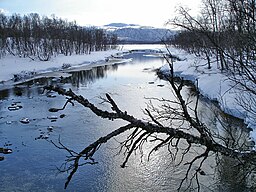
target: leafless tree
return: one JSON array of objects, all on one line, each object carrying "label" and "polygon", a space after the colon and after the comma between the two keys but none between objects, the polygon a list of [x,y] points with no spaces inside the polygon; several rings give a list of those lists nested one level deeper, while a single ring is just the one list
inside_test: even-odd
[{"label": "leafless tree", "polygon": [[[190,99],[185,100],[182,95],[182,91],[185,87],[183,78],[176,82],[172,62],[168,60],[170,68],[170,76],[164,76],[169,83],[175,96],[176,100],[170,100],[162,98],[151,98],[147,108],[144,111],[149,120],[144,120],[137,118],[118,107],[118,105],[109,94],[106,94],[105,102],[110,103],[111,111],[101,109],[82,96],[76,94],[71,90],[67,90],[54,86],[46,86],[44,89],[54,91],[68,98],[67,102],[63,108],[59,109],[51,109],[51,111],[63,110],[68,102],[77,102],[90,110],[96,115],[101,118],[108,119],[112,121],[120,119],[128,123],[124,126],[120,127],[96,140],[79,152],[77,152],[67,147],[59,140],[59,143],[52,142],[55,146],[68,152],[67,159],[59,171],[69,171],[69,175],[65,184],[66,189],[79,167],[88,164],[96,164],[97,162],[94,158],[95,153],[99,150],[101,146],[110,140],[120,135],[124,135],[126,139],[120,143],[120,149],[125,155],[121,168],[125,168],[132,154],[143,153],[143,147],[149,142],[153,143],[151,150],[147,155],[149,159],[157,151],[162,148],[166,149],[170,155],[170,161],[178,166],[185,166],[185,170],[184,175],[177,189],[181,190],[185,185],[188,190],[192,185],[194,180],[197,185],[197,190],[200,191],[200,185],[199,180],[200,176],[205,174],[203,168],[205,161],[213,155],[218,159],[217,163],[221,164],[223,160],[222,156],[234,160],[234,165],[238,167],[244,167],[250,165],[248,170],[244,172],[243,177],[248,177],[255,169],[255,164],[256,152],[252,150],[247,146],[238,142],[236,137],[241,137],[241,133],[234,137],[232,130],[229,126],[223,125],[226,135],[222,136],[218,133],[214,132],[200,119],[198,109],[199,95],[193,105]],[[191,157],[191,152],[200,145],[197,155]],[[154,102],[160,103],[156,108]],[[195,169],[192,167],[198,167]]]},{"label": "leafless tree", "polygon": [[8,53],[22,57],[28,57],[32,59],[38,58],[42,61],[47,61],[52,56],[60,54],[68,55],[77,54],[88,54],[92,51],[99,50],[106,50],[117,43],[117,37],[111,34],[107,34],[105,30],[94,27],[82,27],[77,25],[76,22],[69,22],[53,15],[50,18],[45,16],[43,17],[36,13],[32,13],[27,15],[22,16],[18,14],[14,14],[11,16],[7,16],[0,12],[0,47],[1,55],[3,56]]},{"label": "leafless tree", "polygon": [[234,87],[233,91],[237,93],[237,104],[242,107],[252,123],[256,124],[255,119],[255,114],[256,104],[255,100],[256,92],[256,80],[255,39],[255,28],[256,18],[255,16],[256,4],[254,0],[239,1],[231,0],[204,0],[202,12],[197,18],[190,15],[188,10],[182,7],[179,9],[178,16],[169,22],[169,24],[180,27],[182,32],[178,35],[176,40],[174,40],[174,44],[179,46],[185,50],[189,49],[191,53],[193,53],[202,58],[206,57],[208,64],[208,69],[213,60],[221,70],[220,72],[225,73],[232,82]]}]

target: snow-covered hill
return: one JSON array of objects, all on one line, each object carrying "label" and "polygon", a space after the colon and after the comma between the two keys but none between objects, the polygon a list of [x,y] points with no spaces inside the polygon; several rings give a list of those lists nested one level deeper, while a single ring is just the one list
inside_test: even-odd
[{"label": "snow-covered hill", "polygon": [[113,33],[117,35],[118,39],[121,43],[156,43],[166,39],[175,34],[175,32],[168,29],[162,28],[157,28],[145,26],[135,25],[137,24],[114,23],[113,23],[106,25],[102,27],[110,33]]}]

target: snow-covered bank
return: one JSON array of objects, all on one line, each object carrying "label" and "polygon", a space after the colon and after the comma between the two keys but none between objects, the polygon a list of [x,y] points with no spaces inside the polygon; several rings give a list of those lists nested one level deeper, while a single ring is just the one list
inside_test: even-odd
[{"label": "snow-covered bank", "polygon": [[51,58],[49,61],[43,61],[45,62],[40,61],[32,60],[29,58],[23,58],[15,57],[11,55],[8,55],[0,59],[0,82],[4,83],[5,82],[10,80],[13,79],[15,74],[32,75],[36,75],[54,71],[58,71],[68,66],[69,67],[78,67],[83,65],[87,65],[100,61],[104,61],[105,57],[115,54],[119,52],[118,50],[110,50],[106,51],[92,52],[91,54],[85,55],[76,55],[68,56],[60,55],[56,57]]},{"label": "snow-covered bank", "polygon": [[[0,83],[0,89],[7,84],[10,80],[14,78],[14,74],[22,74],[22,71],[29,74],[30,73],[38,78],[41,77],[56,76],[60,75],[64,77],[70,72],[80,70],[87,70],[95,66],[109,64],[109,65],[114,64],[111,62],[105,63],[105,58],[122,51],[137,50],[148,50],[152,53],[153,50],[167,52],[165,45],[121,45],[119,50],[114,50],[99,52],[93,52],[89,55],[80,55],[64,56],[60,55],[46,62],[34,61],[28,58],[21,58],[10,56],[10,55],[0,59]],[[254,130],[250,133],[256,142],[256,128],[255,121],[252,116],[237,104],[236,99],[239,94],[238,90],[233,89],[233,83],[223,74],[217,69],[217,65],[212,64],[212,68],[207,70],[207,61],[198,58],[181,50],[170,47],[168,48],[172,55],[176,55],[183,60],[174,62],[174,70],[176,74],[194,82],[198,81],[198,85],[201,93],[211,99],[218,101],[223,111],[224,111],[234,116],[244,119],[248,126]],[[164,65],[160,70],[164,73],[168,73],[169,69],[168,65]],[[158,56],[156,54],[146,54],[148,56]]]},{"label": "snow-covered bank", "polygon": [[[254,117],[237,104],[237,100],[238,96],[242,94],[239,90],[235,88],[234,83],[223,73],[217,68],[217,64],[212,64],[212,68],[210,69],[207,68],[207,61],[203,59],[199,58],[184,51],[174,48],[169,48],[169,50],[172,54],[177,56],[183,60],[174,62],[174,69],[175,75],[179,76],[192,81],[196,83],[197,82],[201,94],[209,98],[209,99],[218,101],[220,106],[224,112],[239,118],[244,119],[246,124],[252,129],[251,136],[255,142],[256,140],[256,126]],[[165,73],[169,73],[169,65],[165,64],[160,70],[160,72]]]}]

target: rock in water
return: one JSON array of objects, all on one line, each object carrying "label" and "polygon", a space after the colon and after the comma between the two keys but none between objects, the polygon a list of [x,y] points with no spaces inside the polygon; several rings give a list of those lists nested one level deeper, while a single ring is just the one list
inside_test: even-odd
[{"label": "rock in water", "polygon": [[50,107],[49,112],[58,112],[60,110],[56,108],[51,108]]},{"label": "rock in water", "polygon": [[60,118],[64,118],[66,115],[65,114],[61,114],[60,117]]},{"label": "rock in water", "polygon": [[21,103],[19,102],[15,102],[11,104],[12,105],[8,107],[8,110],[11,111],[20,110],[18,109],[24,108],[22,106],[17,103]]},{"label": "rock in water", "polygon": [[0,148],[0,153],[8,154],[12,153],[12,150],[7,148]]},{"label": "rock in water", "polygon": [[56,116],[48,116],[47,118],[51,120],[57,120],[59,118]]},{"label": "rock in water", "polygon": [[54,127],[52,126],[50,126],[46,129],[50,132],[52,132]]},{"label": "rock in water", "polygon": [[25,118],[23,118],[19,121],[24,124],[27,124],[31,121],[29,119],[24,117]]}]

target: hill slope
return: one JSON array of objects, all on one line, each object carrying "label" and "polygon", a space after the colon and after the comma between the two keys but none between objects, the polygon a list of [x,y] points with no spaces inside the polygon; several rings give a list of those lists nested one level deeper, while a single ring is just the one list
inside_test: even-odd
[{"label": "hill slope", "polygon": [[112,23],[104,26],[102,27],[107,30],[109,33],[113,33],[117,35],[119,42],[124,43],[156,43],[166,39],[175,34],[175,32],[168,29],[143,26],[132,24],[116,23]]}]

